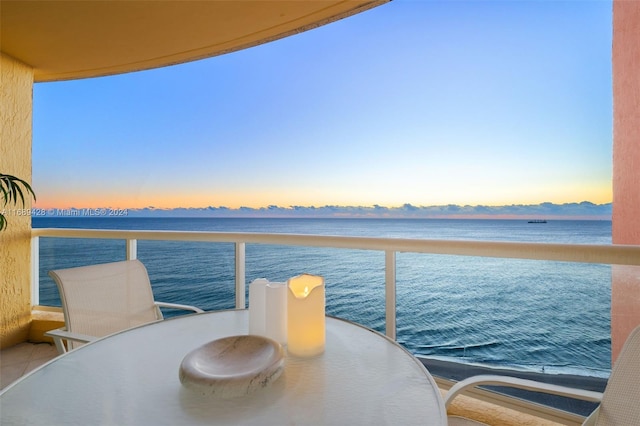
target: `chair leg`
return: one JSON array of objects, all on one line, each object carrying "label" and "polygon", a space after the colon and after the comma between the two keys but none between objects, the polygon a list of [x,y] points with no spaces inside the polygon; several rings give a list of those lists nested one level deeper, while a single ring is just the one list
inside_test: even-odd
[{"label": "chair leg", "polygon": [[62,339],[57,337],[53,337],[54,343],[57,349],[59,354],[63,354],[67,352],[65,345]]}]

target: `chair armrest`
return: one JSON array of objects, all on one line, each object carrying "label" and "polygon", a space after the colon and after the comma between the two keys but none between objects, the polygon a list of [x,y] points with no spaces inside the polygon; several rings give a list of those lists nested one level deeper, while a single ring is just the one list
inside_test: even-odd
[{"label": "chair armrest", "polygon": [[175,309],[187,310],[192,311],[197,313],[201,313],[205,312],[201,309],[194,306],[188,305],[170,303],[162,302],[156,302],[158,301],[154,302],[157,307],[161,307]]},{"label": "chair armrest", "polygon": [[76,341],[82,343],[88,343],[93,341],[97,339],[97,337],[71,332],[66,331],[66,329],[62,328],[48,331],[44,333],[47,337],[52,337],[57,348],[59,353],[62,354],[67,352],[66,348],[62,341],[67,340]]},{"label": "chair armrest", "polygon": [[513,387],[531,391],[540,392],[594,402],[600,402],[603,394],[599,392],[584,390],[529,380],[507,376],[495,375],[479,375],[468,378],[457,383],[449,390],[445,398],[445,407],[448,408],[454,398],[466,389],[476,387],[480,385],[487,385]]}]

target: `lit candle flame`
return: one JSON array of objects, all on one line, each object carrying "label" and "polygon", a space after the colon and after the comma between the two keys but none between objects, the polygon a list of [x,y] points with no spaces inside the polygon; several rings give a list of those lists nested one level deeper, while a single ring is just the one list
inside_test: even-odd
[{"label": "lit candle flame", "polygon": [[307,297],[309,293],[309,289],[308,286],[305,286],[303,296],[306,297]]}]

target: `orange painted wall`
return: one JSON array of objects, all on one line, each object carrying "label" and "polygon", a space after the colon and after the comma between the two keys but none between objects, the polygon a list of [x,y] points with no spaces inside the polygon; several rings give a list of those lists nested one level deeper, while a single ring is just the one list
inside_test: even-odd
[{"label": "orange painted wall", "polygon": [[[640,1],[613,0],[613,49],[612,53],[613,75],[613,130],[613,197],[612,240],[614,244],[640,245]],[[612,268],[612,357],[614,361],[630,331],[640,323],[640,267],[616,267]]]}]

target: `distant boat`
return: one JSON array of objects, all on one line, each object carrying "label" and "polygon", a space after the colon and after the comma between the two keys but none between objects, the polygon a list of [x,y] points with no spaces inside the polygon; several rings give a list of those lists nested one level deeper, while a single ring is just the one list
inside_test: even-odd
[{"label": "distant boat", "polygon": [[547,221],[543,219],[541,220],[529,220],[528,223],[547,223]]}]

